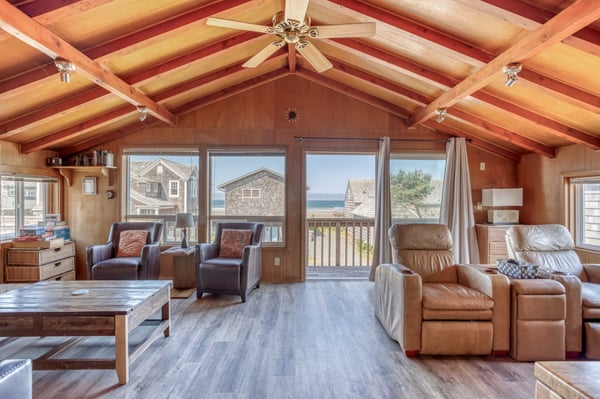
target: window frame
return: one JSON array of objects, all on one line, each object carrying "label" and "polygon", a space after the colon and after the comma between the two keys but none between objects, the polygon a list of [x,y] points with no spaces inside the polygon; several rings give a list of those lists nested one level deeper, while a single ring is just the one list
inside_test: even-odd
[{"label": "window frame", "polygon": [[[287,236],[286,232],[287,216],[287,152],[285,148],[277,147],[246,148],[235,147],[227,148],[220,147],[216,148],[208,148],[206,154],[206,170],[208,176],[206,180],[207,188],[207,237],[212,238],[217,222],[237,221],[260,222],[265,224],[265,228],[263,232],[263,240],[262,245],[266,247],[285,247]],[[234,215],[229,216],[213,214],[213,183],[214,173],[212,160],[214,156],[228,157],[243,156],[279,156],[283,158],[283,211],[283,216],[262,216],[244,215],[240,216]],[[281,237],[281,241],[269,241],[267,237],[270,226],[273,226],[273,230]]]},{"label": "window frame", "polygon": [[565,224],[572,236],[576,248],[598,253],[600,252],[600,245],[595,245],[586,243],[584,230],[585,222],[582,223],[583,214],[581,209],[582,201],[582,192],[584,184],[600,184],[600,170],[592,170],[588,171],[571,172],[561,174],[563,189],[563,204]]},{"label": "window frame", "polygon": [[[179,197],[180,193],[180,184],[179,180],[169,180],[169,197]],[[173,184],[175,184],[175,194],[173,194]]]}]

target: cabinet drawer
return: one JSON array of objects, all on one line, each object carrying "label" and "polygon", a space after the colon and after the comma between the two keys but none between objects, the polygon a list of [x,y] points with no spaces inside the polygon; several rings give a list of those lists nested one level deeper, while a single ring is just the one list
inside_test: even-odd
[{"label": "cabinet drawer", "polygon": [[66,258],[75,256],[75,243],[68,243],[61,247],[40,250],[36,249],[7,249],[7,265],[42,265],[60,260]]},{"label": "cabinet drawer", "polygon": [[504,241],[500,242],[489,242],[489,256],[496,256],[500,257],[502,256],[506,257],[507,255],[507,249],[506,245]]},{"label": "cabinet drawer", "polygon": [[64,281],[68,281],[75,280],[76,278],[76,274],[74,270],[66,273],[60,274],[62,275],[55,276],[47,280]]},{"label": "cabinet drawer", "polygon": [[494,241],[505,243],[505,235],[508,228],[509,227],[489,227],[488,230],[488,241],[491,242],[496,242]]},{"label": "cabinet drawer", "polygon": [[71,258],[62,259],[55,262],[39,266],[6,266],[6,282],[32,282],[42,280],[51,279],[62,274],[70,272],[74,272],[74,257],[69,257]]}]

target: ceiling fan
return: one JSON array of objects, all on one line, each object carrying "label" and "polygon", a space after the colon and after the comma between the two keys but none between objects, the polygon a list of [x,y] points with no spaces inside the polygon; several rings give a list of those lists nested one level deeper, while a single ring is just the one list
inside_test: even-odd
[{"label": "ceiling fan", "polygon": [[258,66],[276,51],[286,45],[294,45],[296,49],[316,71],[320,73],[333,67],[327,59],[314,45],[309,39],[341,38],[354,37],[367,37],[375,35],[375,23],[361,23],[315,26],[311,26],[311,20],[307,13],[309,0],[286,0],[284,13],[279,12],[273,16],[272,26],[265,26],[238,21],[211,17],[207,19],[206,25],[271,34],[277,36],[278,40],[271,43],[245,62],[242,66],[252,68]]}]

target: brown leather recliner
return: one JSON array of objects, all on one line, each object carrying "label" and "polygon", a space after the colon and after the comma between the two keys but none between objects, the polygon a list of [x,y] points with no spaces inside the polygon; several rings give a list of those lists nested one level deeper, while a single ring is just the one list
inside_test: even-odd
[{"label": "brown leather recliner", "polygon": [[382,264],[377,267],[375,281],[375,313],[389,336],[398,341],[408,357],[420,354],[465,355],[507,355],[509,350],[510,298],[510,285],[507,277],[497,273],[488,274],[467,265],[455,265],[452,250],[452,238],[447,226],[438,224],[397,224],[389,229],[389,238],[392,245],[394,264]]},{"label": "brown leather recliner", "polygon": [[[538,275],[559,281],[565,287],[567,312],[565,325],[566,339],[565,344],[567,357],[575,357],[582,351],[583,329],[583,323],[593,326],[597,326],[596,320],[600,320],[600,264],[582,264],[574,249],[574,242],[567,228],[559,224],[546,224],[544,225],[520,225],[512,226],[507,230],[506,239],[508,253],[510,257],[536,264],[544,270],[538,271]],[[588,344],[586,350],[588,357],[595,351],[597,357],[600,352],[600,347],[594,348]],[[587,341],[591,343],[592,334],[600,337],[600,331],[589,331]]]},{"label": "brown leather recliner", "polygon": [[[86,247],[86,260],[88,271],[88,279],[93,280],[147,280],[158,279],[160,274],[160,242],[163,224],[159,222],[116,222],[111,225],[107,244],[90,246]],[[121,232],[129,230],[143,230],[148,231],[146,243],[142,248],[140,256],[117,257]]]},{"label": "brown leather recliner", "polygon": [[[264,225],[260,223],[218,223],[214,242],[210,243],[197,244],[199,263],[196,276],[197,280],[197,298],[201,298],[204,293],[239,295],[244,303],[249,291],[259,287],[262,271],[262,236]],[[250,242],[242,250],[241,257],[226,257],[220,256],[220,245],[224,229],[239,230],[251,230]]]}]

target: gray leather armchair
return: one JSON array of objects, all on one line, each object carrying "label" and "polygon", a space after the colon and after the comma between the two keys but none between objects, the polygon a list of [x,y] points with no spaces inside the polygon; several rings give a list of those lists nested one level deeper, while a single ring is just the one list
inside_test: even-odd
[{"label": "gray leather armchair", "polygon": [[[197,274],[197,298],[201,298],[204,293],[239,295],[244,303],[249,291],[259,287],[262,270],[262,236],[264,225],[259,223],[219,223],[216,229],[215,242],[209,243],[197,244],[199,259]],[[220,257],[220,245],[224,229],[239,230],[251,230],[250,244],[244,247],[240,257]]]},{"label": "gray leather armchair", "polygon": [[[160,241],[163,224],[159,222],[117,222],[112,224],[106,244],[90,246],[86,247],[86,260],[88,271],[88,279],[93,280],[150,280],[159,278],[160,270]],[[118,251],[121,232],[129,230],[143,230],[148,231],[147,240],[141,251],[141,256],[116,257]]]},{"label": "gray leather armchair", "polygon": [[21,399],[32,399],[32,367],[31,360],[27,359],[9,359],[0,361],[0,398]]}]

